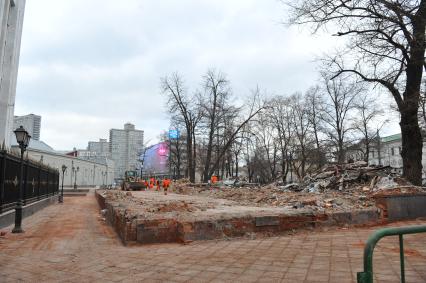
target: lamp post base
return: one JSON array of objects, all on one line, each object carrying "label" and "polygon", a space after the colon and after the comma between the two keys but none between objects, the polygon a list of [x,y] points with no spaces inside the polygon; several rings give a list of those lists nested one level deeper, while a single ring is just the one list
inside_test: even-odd
[{"label": "lamp post base", "polygon": [[58,201],[59,203],[63,203],[63,196],[61,195],[58,196]]},{"label": "lamp post base", "polygon": [[12,233],[24,233],[24,230],[20,227],[14,227],[12,231]]},{"label": "lamp post base", "polygon": [[21,201],[19,201],[15,209],[15,226],[12,231],[12,233],[23,233],[24,231],[21,226],[22,220],[22,205]]}]

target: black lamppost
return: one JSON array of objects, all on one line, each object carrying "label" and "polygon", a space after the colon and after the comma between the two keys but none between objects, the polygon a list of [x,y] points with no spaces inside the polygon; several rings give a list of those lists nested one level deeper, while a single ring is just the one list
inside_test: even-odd
[{"label": "black lamppost", "polygon": [[19,194],[19,198],[16,203],[15,212],[15,226],[12,231],[12,233],[22,233],[24,232],[21,226],[22,220],[22,214],[23,192],[23,156],[26,149],[29,143],[31,137],[25,129],[21,126],[14,131],[16,138],[17,142],[19,145],[20,150],[21,148],[20,169]]},{"label": "black lamppost", "polygon": [[75,170],[75,176],[74,185],[74,189],[77,189],[77,183],[76,185],[77,175],[78,170],[79,172],[79,168],[77,165],[77,168]]},{"label": "black lamppost", "polygon": [[62,203],[63,203],[63,197],[64,181],[64,174],[67,168],[65,165],[62,165],[62,171],[63,175],[62,182],[61,195],[59,197],[59,202]]}]

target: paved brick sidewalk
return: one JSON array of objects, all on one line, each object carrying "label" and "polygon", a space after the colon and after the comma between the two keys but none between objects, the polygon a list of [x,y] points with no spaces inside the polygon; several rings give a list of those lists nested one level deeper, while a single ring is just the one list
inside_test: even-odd
[{"label": "paved brick sidewalk", "polygon": [[[355,229],[306,232],[302,232],[292,235],[251,240],[241,239],[192,243],[188,245],[168,244],[126,247],[122,245],[111,228],[100,219],[95,197],[91,194],[86,197],[65,198],[64,205],[53,205],[24,220],[23,226],[27,233],[19,235],[9,233],[4,237],[0,237],[0,282],[26,281],[31,282],[148,282],[292,282],[356,282],[356,272],[361,270],[364,242],[373,229]],[[399,254],[397,237],[392,237],[381,241],[375,252],[374,265],[377,282],[399,282]],[[426,282],[426,235],[409,235],[405,237],[407,282]],[[426,224],[426,221],[399,222],[394,225],[405,225]],[[9,232],[12,227],[5,229]]]}]

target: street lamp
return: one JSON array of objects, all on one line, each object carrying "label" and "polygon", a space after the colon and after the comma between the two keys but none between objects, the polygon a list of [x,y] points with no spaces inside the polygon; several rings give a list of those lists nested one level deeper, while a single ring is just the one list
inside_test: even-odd
[{"label": "street lamp", "polygon": [[74,189],[77,189],[77,183],[76,185],[77,175],[78,170],[79,172],[79,168],[77,165],[77,168],[75,170],[75,176],[74,185]]},{"label": "street lamp", "polygon": [[21,126],[14,131],[16,139],[20,149],[21,149],[20,168],[19,194],[19,198],[16,203],[15,212],[15,226],[12,231],[12,233],[22,233],[24,232],[21,226],[22,220],[22,214],[23,192],[23,156],[31,138],[27,131]]},{"label": "street lamp", "polygon": [[63,197],[64,181],[64,174],[67,168],[65,165],[62,165],[62,174],[63,172],[62,184],[61,195],[59,197],[59,203],[63,203]]}]

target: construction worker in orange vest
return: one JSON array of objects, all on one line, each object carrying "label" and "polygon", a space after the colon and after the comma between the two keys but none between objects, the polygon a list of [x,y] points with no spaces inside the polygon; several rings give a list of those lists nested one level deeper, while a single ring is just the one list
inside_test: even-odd
[{"label": "construction worker in orange vest", "polygon": [[164,194],[167,195],[168,188],[170,183],[170,180],[167,178],[166,177],[163,181],[162,185],[163,185]]},{"label": "construction worker in orange vest", "polygon": [[218,177],[214,175],[211,177],[211,180],[212,184],[216,183],[218,181]]}]

